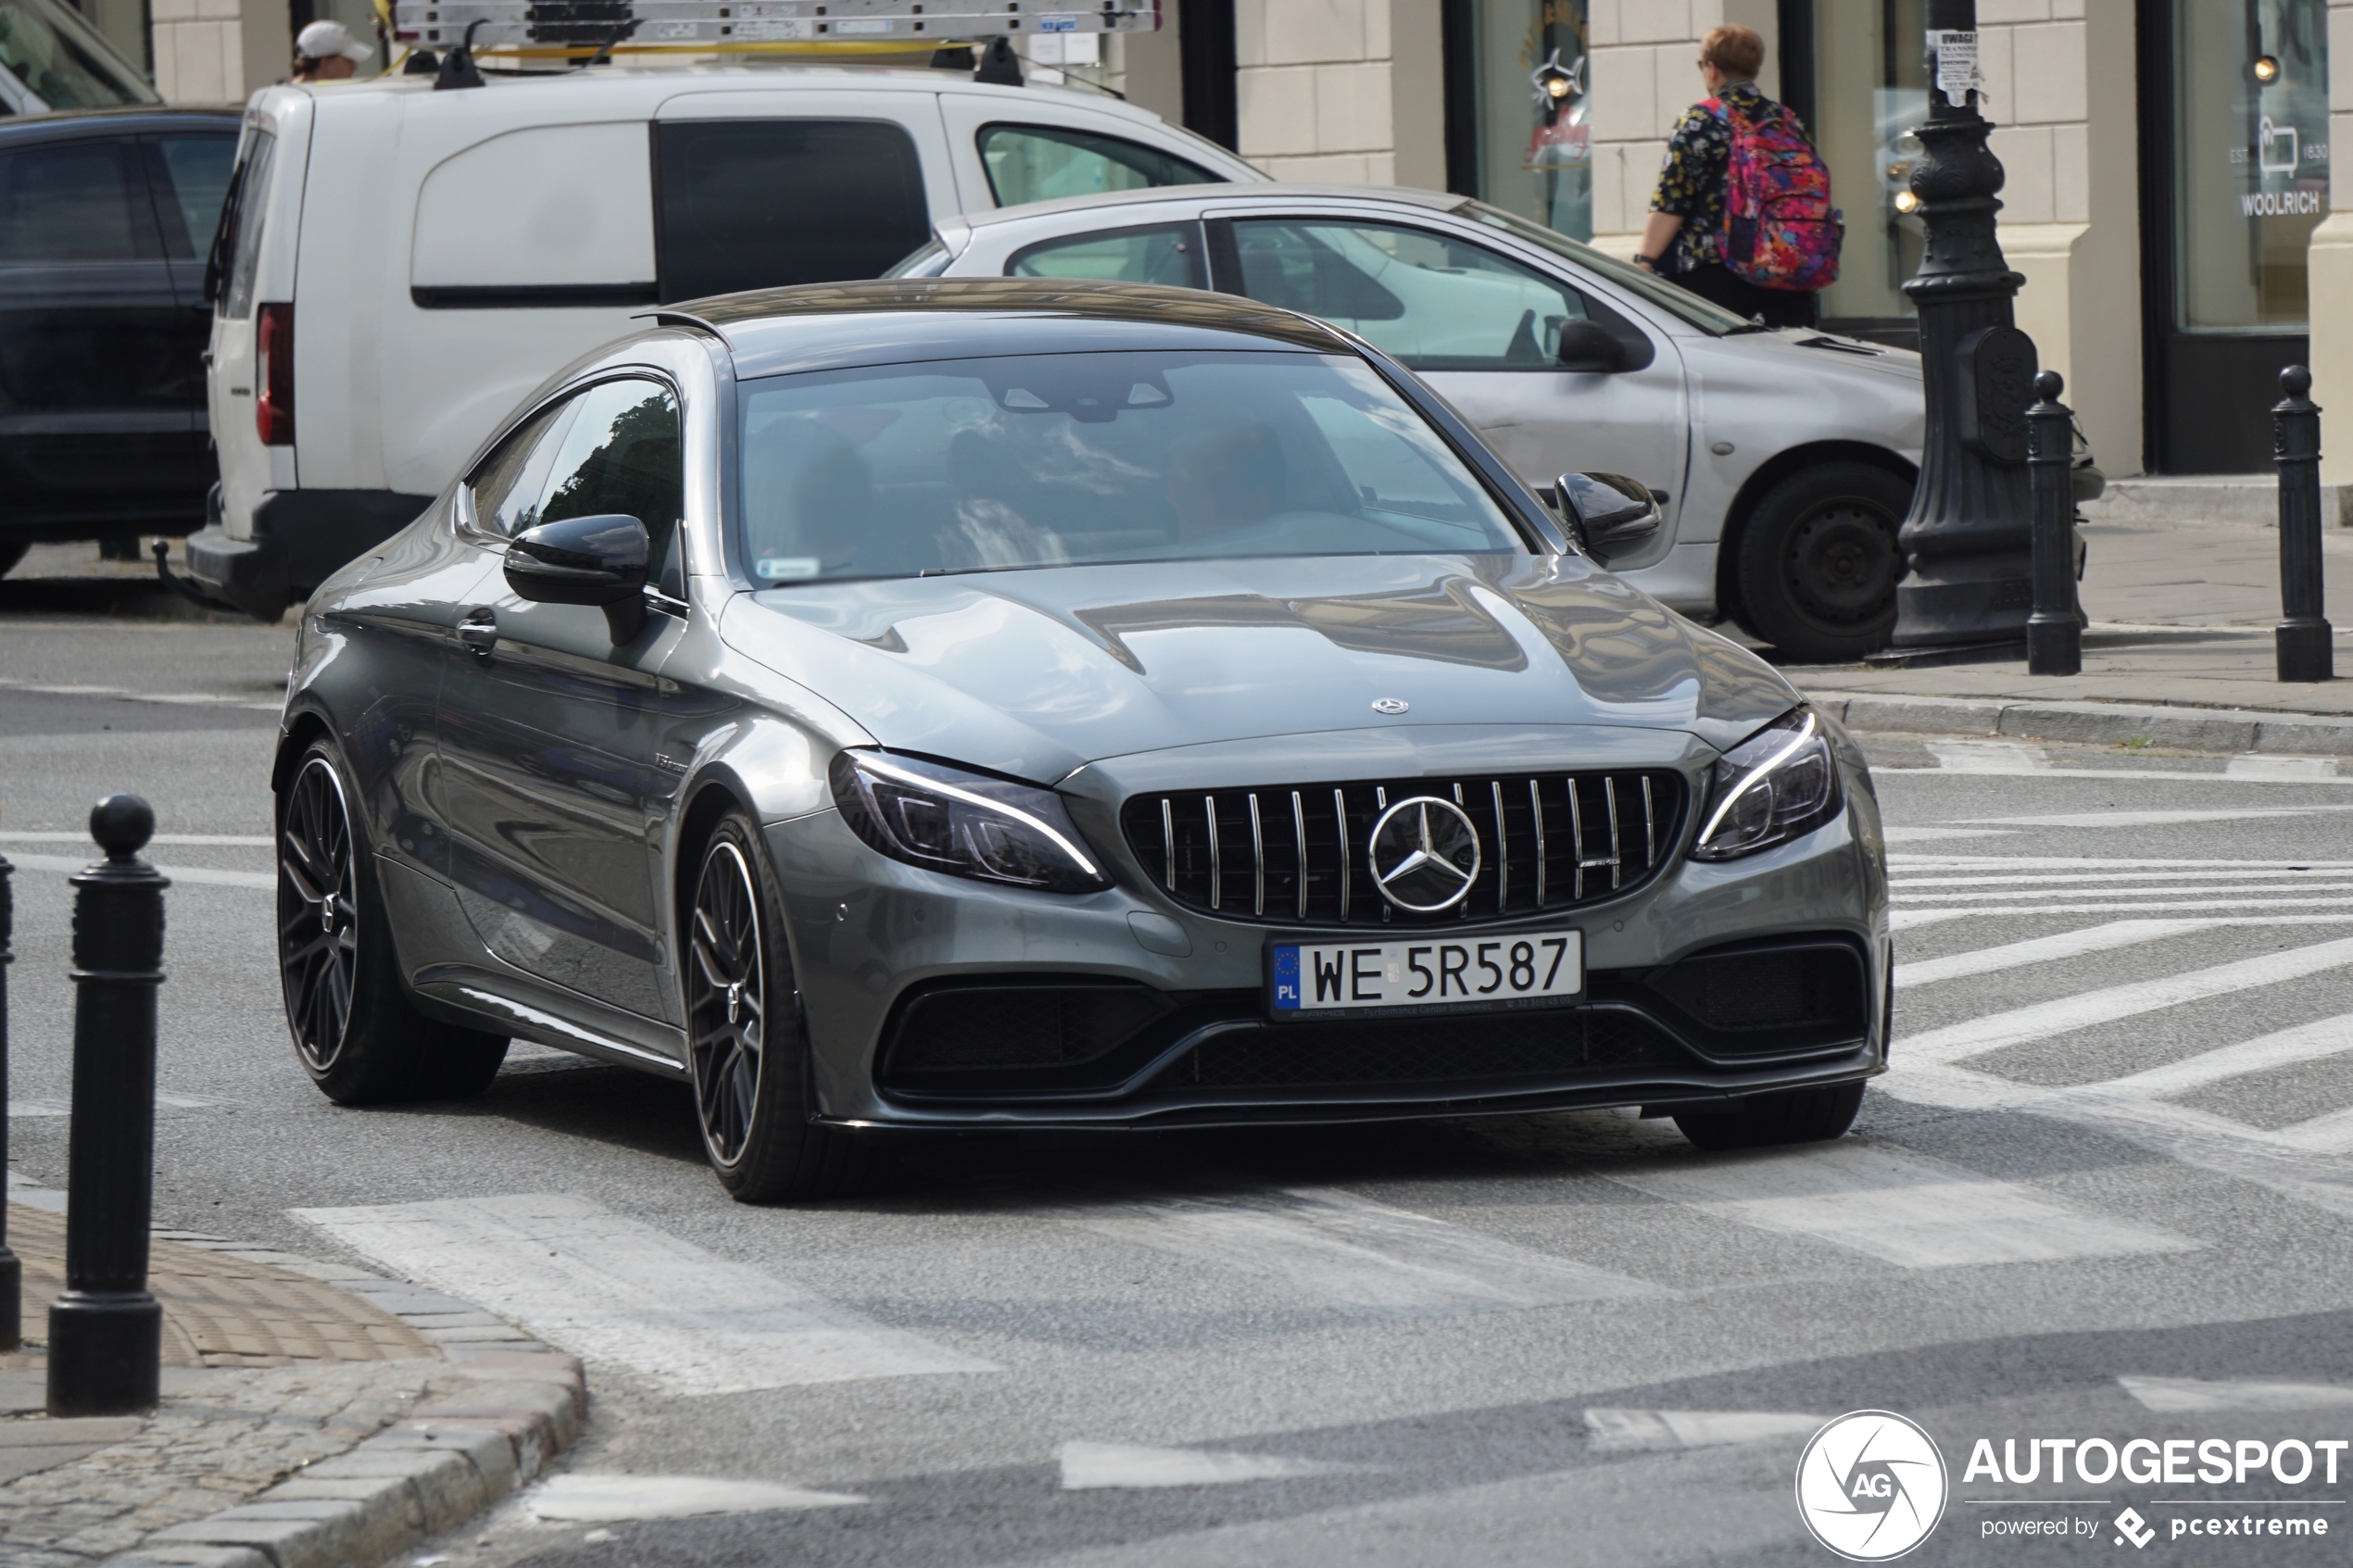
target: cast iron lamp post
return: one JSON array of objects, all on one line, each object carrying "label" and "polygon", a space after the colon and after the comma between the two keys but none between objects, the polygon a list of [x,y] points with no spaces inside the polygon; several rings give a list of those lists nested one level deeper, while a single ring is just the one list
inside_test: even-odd
[{"label": "cast iron lamp post", "polygon": [[[1919,311],[1926,409],[1924,458],[1910,511],[1898,534],[1911,571],[1897,589],[1896,647],[2022,640],[2032,605],[2031,509],[2026,415],[2037,366],[2033,344],[2013,323],[2012,302],[2024,279],[2007,268],[1994,232],[2004,170],[1987,146],[1988,128],[1967,76],[1953,69],[1961,51],[1937,48],[1938,34],[1956,31],[1976,39],[1975,0],[1929,0],[1930,118],[1916,132],[1925,150],[1909,181],[1927,233],[1918,274],[1902,286]],[[1962,102],[1952,103],[1943,85],[1952,83]]]}]

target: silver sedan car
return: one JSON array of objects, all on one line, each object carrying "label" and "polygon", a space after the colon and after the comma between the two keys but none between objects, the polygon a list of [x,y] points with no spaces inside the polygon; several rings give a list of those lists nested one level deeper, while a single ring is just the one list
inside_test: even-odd
[{"label": "silver sedan car", "polygon": [[900,276],[1088,278],[1214,289],[1317,317],[1362,336],[1413,370],[1454,405],[1528,483],[1544,485],[1564,470],[1629,474],[1658,495],[1667,526],[1646,549],[1617,563],[1623,575],[1666,604],[1704,619],[1725,614],[1796,662],[1846,661],[1886,644],[1904,562],[1894,535],[1909,507],[1923,439],[1924,408],[1918,355],[1815,331],[1766,331],[1590,246],[1472,199],[1427,192],[1285,184],[1173,187],[1009,207],[954,220],[896,270]]},{"label": "silver sedan car", "polygon": [[350,1105],[480,1090],[517,1036],[690,1083],[707,1153],[728,1192],[755,1201],[842,1191],[891,1128],[1160,1127],[1643,1106],[1709,1147],[1836,1137],[1885,1060],[1890,956],[1882,836],[1867,766],[1845,735],[1765,664],[1614,577],[1596,558],[1643,546],[1659,520],[1635,481],[1564,474],[1556,515],[1411,373],[1365,342],[1293,313],[1189,290],[1000,281],[843,284],[742,295],[662,310],[646,330],[574,363],[522,404],[425,516],[322,585],[304,610],[277,764],[282,969],[296,1052],[322,1092]]}]

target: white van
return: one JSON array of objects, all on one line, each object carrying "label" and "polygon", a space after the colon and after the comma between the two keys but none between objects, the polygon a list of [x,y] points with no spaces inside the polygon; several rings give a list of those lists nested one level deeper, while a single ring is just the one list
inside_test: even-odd
[{"label": "white van", "polygon": [[219,516],[188,541],[190,574],[201,587],[266,620],[426,508],[502,414],[545,377],[658,305],[748,288],[880,275],[953,214],[1063,195],[1265,177],[1217,145],[1113,98],[1051,87],[987,85],[950,71],[796,66],[578,69],[440,91],[429,75],[263,89],[248,105],[236,176],[216,245],[208,405],[221,470]]}]

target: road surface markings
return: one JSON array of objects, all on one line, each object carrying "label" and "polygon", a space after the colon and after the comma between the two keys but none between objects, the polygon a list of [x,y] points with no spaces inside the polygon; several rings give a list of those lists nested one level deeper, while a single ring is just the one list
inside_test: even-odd
[{"label": "road surface markings", "polygon": [[1609,1178],[1651,1196],[1765,1230],[1809,1237],[1911,1270],[2192,1250],[2202,1243],[2065,1205],[2020,1185],[1994,1180],[1953,1165],[1851,1138],[1832,1144],[1662,1160],[1654,1167],[1609,1170]]},{"label": "road surface markings", "polygon": [[2052,769],[2050,760],[2044,746],[2020,743],[1988,741],[1957,741],[1929,744],[1926,748],[1936,760],[1940,771],[2012,775],[2045,772]]},{"label": "road surface markings", "polygon": [[1967,838],[2010,836],[2010,830],[1983,827],[1905,826],[1882,825],[1882,837],[1884,842],[1891,845]]},{"label": "road surface markings", "polygon": [[2091,892],[2125,894],[2146,891],[2145,887],[2121,885],[2157,883],[2181,884],[2186,892],[2229,891],[2206,884],[2249,881],[2262,884],[2258,890],[2275,893],[2284,886],[2353,876],[2353,866],[2300,864],[2278,869],[2086,871],[1985,873],[1982,870],[1962,874],[1926,874],[1901,869],[1892,874],[1891,886],[1906,890],[1966,888],[2027,890],[2082,888]]},{"label": "road surface markings", "polygon": [[1056,1205],[1045,1212],[1101,1235],[1273,1282],[1320,1306],[1378,1313],[1440,1313],[1503,1311],[1655,1294],[1653,1284],[1530,1249],[1459,1226],[1370,1201],[1336,1188],[1230,1195],[1128,1198],[1091,1205]]},{"label": "road surface markings", "polygon": [[2353,963],[2353,938],[2342,938],[2162,977],[2146,979],[1998,1012],[1898,1040],[1894,1055],[1899,1062],[1949,1063],[1983,1053],[2149,1011],[2292,980]]},{"label": "road surface markings", "polygon": [[[268,890],[274,890],[277,885],[276,872],[254,872],[165,865],[155,868],[176,884],[215,885]],[[103,859],[95,854],[81,858],[41,855],[18,855],[7,857],[16,870],[69,873],[81,872]]]},{"label": "road surface markings", "polygon": [[2339,764],[2335,759],[2320,757],[2271,756],[2244,754],[2227,759],[2223,773],[2228,778],[2267,781],[2312,782],[2334,780],[2339,776]]},{"label": "road surface markings", "polygon": [[[190,834],[156,834],[147,842],[152,845],[184,847],[273,847],[276,840],[267,835]],[[27,831],[23,832],[0,832],[0,843],[63,843],[92,847],[91,835],[85,831]]]},{"label": "road surface markings", "polygon": [[[11,1098],[6,1110],[9,1117],[54,1118],[70,1116],[70,1107],[68,1101]],[[157,1091],[155,1098],[157,1106],[182,1110],[198,1110],[214,1108],[233,1103],[224,1098],[169,1091]]]},{"label": "road surface markings", "polygon": [[1607,1451],[1659,1449],[1718,1446],[1811,1434],[1820,1428],[1829,1418],[1806,1413],[1689,1411],[1661,1411],[1591,1408],[1582,1412],[1593,1447]]},{"label": "road surface markings", "polygon": [[678,1394],[705,1395],[878,1377],[1000,1371],[993,1364],[836,1307],[792,1280],[715,1256],[656,1228],[569,1194],[531,1194],[357,1208],[292,1210],[293,1213],[401,1273],[458,1296],[579,1355],[632,1369]]},{"label": "road surface markings", "polygon": [[226,707],[270,712],[283,712],[283,700],[258,701],[216,694],[194,693],[162,693],[104,685],[44,684],[0,677],[0,688],[50,696],[96,696],[166,705]]},{"label": "road surface markings", "polygon": [[2023,940],[1930,960],[1898,962],[1894,977],[1898,987],[1909,987],[2030,965],[2058,960],[2158,940],[2221,922],[2194,919],[2116,921],[2054,935]]},{"label": "road surface markings", "polygon": [[1362,1467],[1252,1453],[1154,1448],[1104,1443],[1071,1442],[1057,1449],[1062,1490],[1144,1489],[1209,1486],[1277,1479],[1298,1478],[1352,1472]]},{"label": "road surface markings", "polygon": [[2315,1021],[2109,1080],[2100,1085],[2108,1092],[2157,1099],[2169,1098],[2233,1077],[2353,1051],[2353,1013]]},{"label": "road surface markings", "polygon": [[[1898,884],[1891,891],[1908,906],[1976,904],[1997,900],[2014,900],[2022,895],[2041,894],[2051,897],[2098,898],[2140,906],[2152,899],[2188,897],[2213,899],[2217,895],[2240,894],[2258,896],[2222,899],[2223,905],[2284,906],[2334,901],[2301,896],[2307,892],[2341,895],[2353,891],[2353,880],[2318,879],[2291,887],[2281,884],[2158,886],[2137,885],[2088,887],[2072,884],[2056,887],[2003,886],[1965,891],[1921,892]],[[2291,892],[2296,896],[2283,897],[2276,895]]]},{"label": "road surface markings", "polygon": [[[2147,809],[2120,809],[1964,820],[1973,825],[2017,827],[2110,828],[2183,825],[2212,822],[2245,821],[2295,817],[2346,811],[2353,807],[2343,803],[2316,803],[2291,807]],[[2343,784],[2353,780],[2330,781]]]},{"label": "road surface markings", "polygon": [[2128,1393],[2150,1411],[2169,1413],[2234,1410],[2268,1411],[2286,1411],[2353,1406],[2353,1387],[2317,1384],[2254,1381],[2205,1381],[2183,1378],[2120,1376],[2116,1381]]},{"label": "road surface markings", "polygon": [[2181,784],[2322,784],[2350,782],[2335,773],[2325,759],[2244,756],[2231,759],[2220,772],[2145,768],[2098,768],[2055,765],[2044,746],[2018,742],[1961,740],[1931,742],[1925,747],[1935,759],[1936,767],[1875,767],[1872,773],[1909,776],[2031,776],[2045,779],[2128,779]]},{"label": "road surface markings", "polygon": [[554,1476],[525,1492],[524,1509],[536,1521],[551,1523],[612,1523],[846,1506],[867,1502],[863,1496],[811,1490],[772,1484],[690,1476],[605,1474],[569,1473]]}]

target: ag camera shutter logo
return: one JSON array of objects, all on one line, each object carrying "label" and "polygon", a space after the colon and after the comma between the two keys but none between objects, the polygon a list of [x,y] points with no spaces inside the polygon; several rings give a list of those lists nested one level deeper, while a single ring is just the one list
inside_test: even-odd
[{"label": "ag camera shutter logo", "polygon": [[1798,1463],[1795,1500],[1809,1533],[1827,1549],[1851,1562],[1878,1562],[1904,1556],[1927,1538],[1939,1522],[1948,1500],[1949,1480],[1940,1451],[1925,1430],[1905,1417],[1878,1410],[1844,1414],[1823,1426],[1809,1441]]}]

